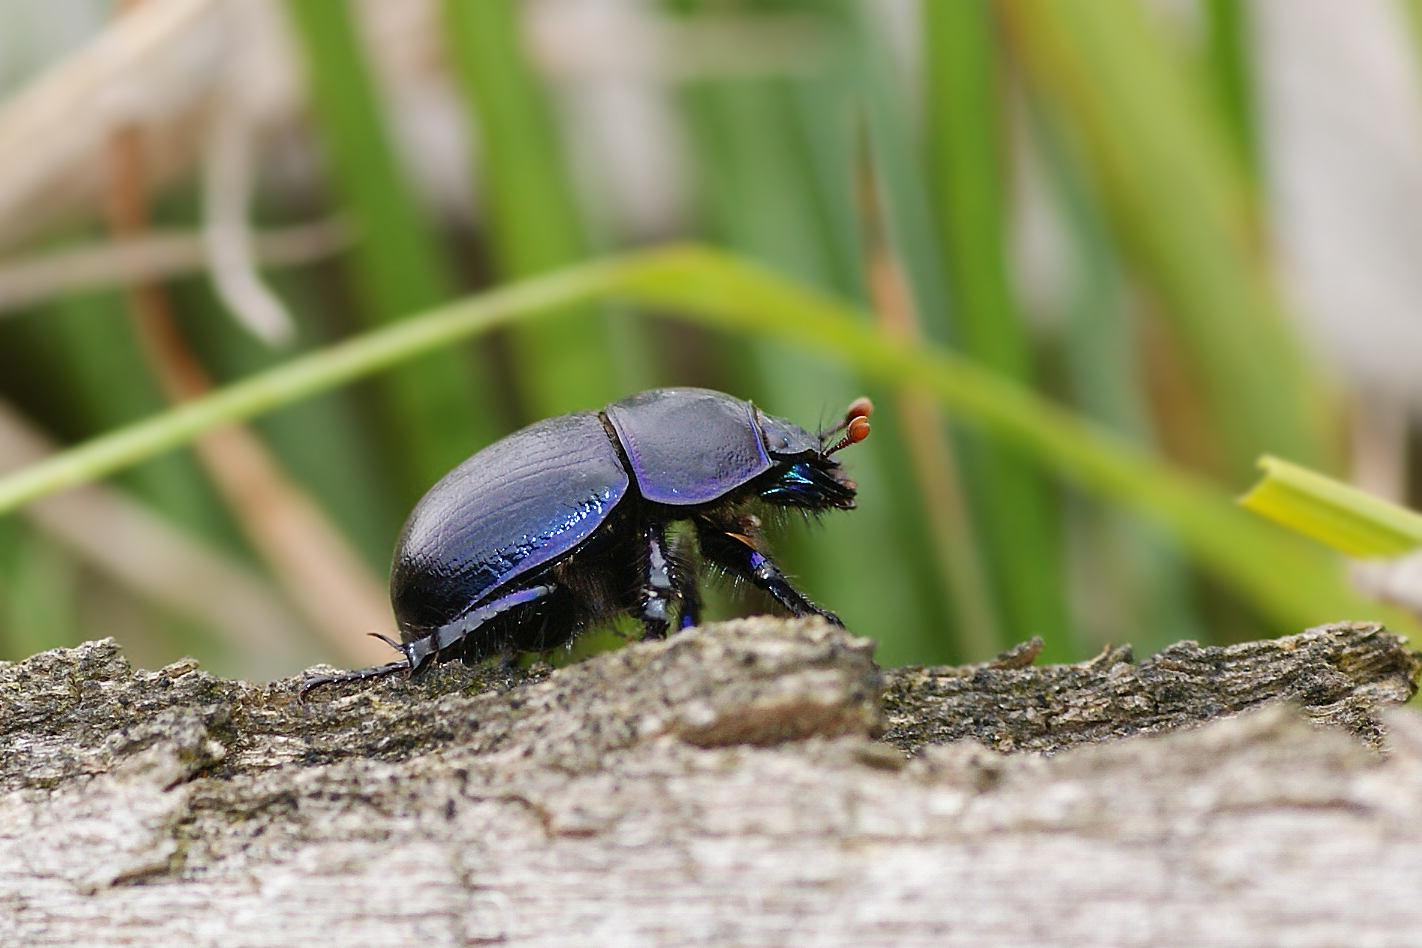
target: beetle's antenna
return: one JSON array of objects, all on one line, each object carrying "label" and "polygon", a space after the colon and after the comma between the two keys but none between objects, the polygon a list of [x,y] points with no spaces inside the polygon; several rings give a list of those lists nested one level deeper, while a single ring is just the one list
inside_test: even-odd
[{"label": "beetle's antenna", "polygon": [[850,445],[859,443],[869,436],[871,428],[868,418],[874,409],[871,400],[866,397],[860,397],[853,402],[846,411],[843,420],[824,434],[827,438],[841,431],[845,432],[842,438],[832,446],[822,452],[822,457],[827,458]]}]

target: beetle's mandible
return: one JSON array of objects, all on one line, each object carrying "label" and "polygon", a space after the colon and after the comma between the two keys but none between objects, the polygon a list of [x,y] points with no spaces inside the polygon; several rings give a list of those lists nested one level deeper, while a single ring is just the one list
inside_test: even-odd
[{"label": "beetle's mandible", "polygon": [[[813,511],[854,508],[856,488],[833,455],[869,435],[870,401],[859,398],[836,427],[817,435],[730,395],[697,387],[651,390],[611,403],[602,411],[577,412],[539,421],[479,451],[440,480],[413,509],[397,544],[391,574],[391,598],[402,641],[387,640],[404,658],[384,666],[308,680],[302,691],[333,682],[366,679],[455,657],[469,662],[562,645],[587,626],[625,612],[641,620],[645,638],[663,638],[671,628],[697,625],[700,608],[697,571],[700,559],[761,588],[797,617],[815,613],[839,625],[841,621],[796,590],[764,550],[756,508],[762,504]],[[689,535],[668,536],[672,522],[690,523]]]}]

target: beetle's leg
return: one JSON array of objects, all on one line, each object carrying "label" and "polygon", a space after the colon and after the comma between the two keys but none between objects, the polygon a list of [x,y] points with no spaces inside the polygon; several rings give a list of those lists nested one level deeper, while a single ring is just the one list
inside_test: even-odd
[{"label": "beetle's leg", "polygon": [[642,543],[646,558],[637,600],[636,613],[643,623],[644,630],[643,639],[664,639],[669,631],[671,610],[682,589],[681,577],[682,571],[674,559],[667,539],[665,524],[648,522],[642,526]]},{"label": "beetle's leg", "polygon": [[698,538],[703,556],[733,575],[747,580],[768,593],[795,616],[818,615],[842,628],[843,624],[836,615],[819,607],[794,588],[775,563],[755,546],[751,539],[744,534],[715,523],[697,521]]},{"label": "beetle's leg", "polygon": [[513,607],[541,598],[553,592],[554,586],[538,585],[514,592],[469,612],[427,636],[402,644],[377,633],[371,633],[385,641],[405,656],[404,660],[370,668],[308,679],[298,690],[302,698],[312,690],[329,684],[372,679],[408,669],[412,674],[443,650],[455,644],[489,620]]},{"label": "beetle's leg", "polygon": [[299,698],[304,699],[307,694],[317,688],[331,684],[367,680],[385,676],[409,668],[408,661],[402,660],[384,665],[330,675],[317,676],[306,679],[299,688],[298,693]]},{"label": "beetle's leg", "polygon": [[490,620],[514,607],[537,600],[554,592],[555,587],[551,585],[536,585],[510,593],[467,612],[428,635],[405,644],[403,648],[408,660],[408,666],[413,673],[446,649],[456,644]]}]

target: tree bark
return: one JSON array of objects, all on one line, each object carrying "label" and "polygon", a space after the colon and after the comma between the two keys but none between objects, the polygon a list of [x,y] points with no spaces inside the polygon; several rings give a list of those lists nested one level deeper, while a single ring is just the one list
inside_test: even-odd
[{"label": "tree bark", "polygon": [[0,665],[0,943],[6,945],[595,945],[1372,945],[1413,944],[1422,914],[1422,720],[1392,707],[1414,692],[1419,657],[1378,626],[1351,623],[1224,649],[1182,643],[1136,665],[1124,648],[1079,665],[1033,668],[1031,643],[980,667],[878,671],[870,643],[820,622],[759,619],[712,625],[552,671],[441,666],[418,678],[333,686],[297,700],[298,678],[265,685],[216,679],[184,661],[155,672],[132,670],[110,639]]}]

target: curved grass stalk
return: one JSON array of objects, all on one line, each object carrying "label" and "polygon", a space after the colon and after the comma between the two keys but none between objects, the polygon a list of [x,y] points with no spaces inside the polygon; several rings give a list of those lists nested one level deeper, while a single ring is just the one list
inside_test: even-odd
[{"label": "curved grass stalk", "polygon": [[1239,502],[1243,507],[1349,556],[1364,558],[1402,557],[1422,546],[1422,515],[1379,498],[1357,488],[1300,466],[1265,455],[1258,462],[1265,475]]},{"label": "curved grass stalk", "polygon": [[392,368],[500,325],[573,304],[617,298],[666,310],[722,330],[747,333],[825,355],[866,376],[923,388],[949,411],[1011,443],[1075,486],[1163,526],[1204,569],[1284,628],[1349,618],[1377,618],[1403,630],[1414,624],[1404,613],[1366,600],[1348,587],[1334,557],[1238,510],[1226,492],[1176,468],[1124,440],[938,347],[883,336],[859,310],[738,258],[700,247],[674,247],[573,267],[457,302],[363,335],[257,375],[146,420],[92,440],[0,480],[0,515],[47,494],[101,478],[212,431]]}]

